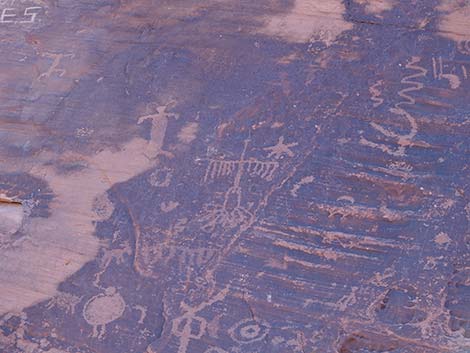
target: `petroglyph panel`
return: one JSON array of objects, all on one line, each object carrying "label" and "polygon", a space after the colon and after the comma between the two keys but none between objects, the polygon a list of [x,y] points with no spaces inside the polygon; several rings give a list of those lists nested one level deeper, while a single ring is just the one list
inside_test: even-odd
[{"label": "petroglyph panel", "polygon": [[470,227],[469,166],[470,144],[469,96],[470,54],[466,1],[400,1],[212,0],[192,1],[156,0],[76,2],[0,0],[0,240],[0,352],[12,353],[366,353],[464,353],[470,350],[469,271]]}]

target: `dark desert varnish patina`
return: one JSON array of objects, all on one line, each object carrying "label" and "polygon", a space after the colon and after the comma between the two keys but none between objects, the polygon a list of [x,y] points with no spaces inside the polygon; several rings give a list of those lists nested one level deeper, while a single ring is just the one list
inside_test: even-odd
[{"label": "dark desert varnish patina", "polygon": [[470,351],[470,2],[463,0],[257,0],[167,0],[0,0],[0,353],[465,353]]}]

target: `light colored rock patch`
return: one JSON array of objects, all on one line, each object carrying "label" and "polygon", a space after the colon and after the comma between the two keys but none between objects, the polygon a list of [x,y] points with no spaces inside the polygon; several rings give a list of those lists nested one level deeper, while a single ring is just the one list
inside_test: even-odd
[{"label": "light colored rock patch", "polygon": [[368,14],[380,15],[385,11],[391,10],[394,6],[396,1],[392,0],[356,0],[354,1],[362,5],[365,5],[365,9]]},{"label": "light colored rock patch", "polygon": [[470,28],[469,24],[470,18],[470,3],[467,1],[445,0],[441,0],[440,5],[436,8],[440,13],[439,23],[438,21],[439,34],[444,37],[455,41],[459,43],[462,42],[466,42],[470,40]]},{"label": "light colored rock patch", "polygon": [[[95,222],[110,217],[113,207],[103,194],[114,184],[124,182],[150,168],[156,156],[160,154],[167,154],[162,149],[163,142],[169,117],[175,115],[167,113],[164,107],[159,107],[156,113],[138,120],[152,119],[152,139],[134,138],[116,151],[106,149],[92,156],[76,154],[54,155],[46,153],[41,154],[33,161],[29,170],[22,170],[46,181],[53,192],[55,197],[49,205],[51,215],[46,218],[37,217],[25,218],[21,227],[24,236],[21,241],[9,246],[0,247],[0,315],[7,312],[18,312],[36,303],[53,297],[58,293],[57,288],[59,284],[78,271],[88,262],[95,258],[100,247],[100,241],[95,235]],[[7,230],[16,231],[21,223],[21,214],[16,210],[0,210],[0,215]],[[66,174],[58,173],[55,167],[58,161],[79,163],[85,167]]]},{"label": "light colored rock patch", "polygon": [[312,41],[312,39],[322,41],[329,45],[344,31],[352,29],[353,25],[344,19],[345,7],[341,0],[330,0],[326,1],[318,0],[296,0],[294,5],[289,13],[266,17],[264,26],[258,32],[262,34],[270,35],[289,42],[300,43],[306,43]]}]

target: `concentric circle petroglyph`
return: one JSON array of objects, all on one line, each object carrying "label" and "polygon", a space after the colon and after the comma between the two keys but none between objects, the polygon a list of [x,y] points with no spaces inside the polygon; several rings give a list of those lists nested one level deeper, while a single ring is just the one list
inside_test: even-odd
[{"label": "concentric circle petroglyph", "polygon": [[268,333],[270,328],[268,324],[265,322],[252,319],[246,319],[237,323],[231,327],[229,331],[231,338],[235,341],[239,343],[246,344],[262,340]]}]

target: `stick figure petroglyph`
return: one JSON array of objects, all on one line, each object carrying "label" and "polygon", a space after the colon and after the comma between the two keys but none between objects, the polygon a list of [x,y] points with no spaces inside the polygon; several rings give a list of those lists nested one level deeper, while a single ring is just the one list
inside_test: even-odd
[{"label": "stick figure petroglyph", "polygon": [[280,158],[285,154],[290,157],[294,157],[294,153],[291,150],[292,147],[294,147],[298,145],[298,143],[293,143],[285,144],[284,142],[284,138],[282,135],[278,140],[277,144],[273,146],[264,148],[264,150],[268,151],[272,151],[268,154],[268,158],[273,157],[276,159]]},{"label": "stick figure petroglyph", "polygon": [[179,114],[167,112],[168,107],[175,102],[170,102],[169,105],[155,106],[155,104],[149,104],[147,108],[152,113],[139,117],[138,124],[142,124],[145,120],[150,120],[152,125],[150,140],[155,144],[158,140],[159,144],[158,146],[148,146],[150,147],[146,154],[150,158],[155,158],[156,156],[155,151],[172,159],[173,154],[162,149],[164,138],[168,124],[170,118],[179,119]]},{"label": "stick figure petroglyph", "polygon": [[[227,229],[233,229],[239,226],[244,227],[252,222],[254,217],[251,211],[250,205],[243,205],[241,181],[245,174],[258,177],[266,181],[272,180],[275,172],[279,166],[278,161],[263,161],[253,158],[246,158],[246,153],[250,140],[245,140],[243,150],[239,160],[209,160],[204,179],[205,182],[219,177],[235,175],[234,180],[231,187],[229,187],[224,196],[224,202],[220,205],[206,205],[203,210],[201,221],[203,224],[202,228],[204,231],[211,232],[219,225]],[[291,152],[288,148],[292,145],[284,145],[282,138],[278,141],[284,146],[281,153],[287,153],[289,156]],[[276,159],[278,150],[274,149],[269,155],[274,155]]]},{"label": "stick figure petroglyph", "polygon": [[[177,353],[186,353],[189,344],[192,339],[199,339],[203,337],[207,330],[208,324],[206,319],[198,315],[199,312],[215,303],[224,299],[228,295],[229,288],[226,287],[211,298],[193,307],[183,302],[179,305],[184,313],[184,314],[177,318],[172,323],[171,333],[180,339]],[[197,332],[194,331],[197,327]]]},{"label": "stick figure petroglyph", "polygon": [[39,81],[44,78],[49,78],[52,74],[56,73],[58,77],[62,77],[66,72],[66,70],[62,68],[58,68],[61,63],[62,59],[67,58],[73,59],[76,55],[72,53],[68,54],[56,53],[51,53],[47,52],[43,54],[41,55],[48,58],[50,58],[53,60],[51,65],[47,71],[39,75],[37,79]]}]

